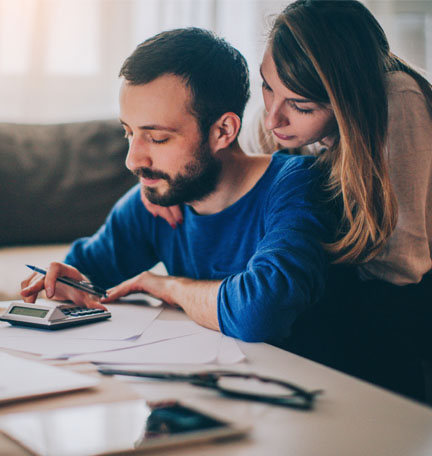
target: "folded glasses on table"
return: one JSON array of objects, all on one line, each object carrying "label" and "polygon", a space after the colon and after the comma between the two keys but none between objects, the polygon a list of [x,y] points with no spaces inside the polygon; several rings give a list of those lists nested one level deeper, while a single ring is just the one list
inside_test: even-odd
[{"label": "folded glasses on table", "polygon": [[140,370],[127,370],[111,368],[102,366],[98,368],[99,372],[108,375],[122,375],[133,376],[165,381],[180,382],[186,382],[196,386],[213,389],[227,396],[240,399],[257,401],[277,405],[306,410],[312,409],[314,404],[315,397],[324,391],[320,390],[308,391],[298,386],[288,382],[272,378],[264,377],[250,373],[242,373],[227,371],[207,371],[188,374],[168,372],[156,372]]}]

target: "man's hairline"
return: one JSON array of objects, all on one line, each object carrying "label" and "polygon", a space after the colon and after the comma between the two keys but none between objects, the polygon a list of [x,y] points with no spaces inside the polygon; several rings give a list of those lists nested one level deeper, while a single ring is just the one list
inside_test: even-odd
[{"label": "man's hairline", "polygon": [[[120,73],[120,77],[123,81],[123,82],[132,86],[136,86],[145,85],[157,80],[159,78],[168,75],[174,76],[180,79],[186,88],[188,92],[188,99],[189,101],[186,107],[187,112],[191,114],[194,118],[201,136],[201,141],[203,144],[207,142],[209,138],[209,131],[207,133],[207,138],[204,139],[204,133],[202,130],[201,124],[198,117],[196,112],[192,107],[192,99],[194,99],[194,96],[189,84],[185,78],[179,75],[172,72],[165,72],[150,80],[145,82],[135,82],[128,79],[126,77],[124,74]],[[143,126],[138,128],[145,130],[162,131],[173,131],[172,129],[161,126],[153,125]],[[226,114],[230,112],[238,116],[238,114],[232,111],[226,111],[217,118],[210,126],[209,130],[220,118]],[[231,143],[230,146],[234,144],[238,140],[240,129],[236,137]],[[120,118],[119,120],[122,125],[127,126],[127,124]],[[239,117],[241,124],[243,124],[243,120]],[[151,128],[156,126],[162,128]]]},{"label": "man's hairline", "polygon": [[132,86],[139,86],[149,84],[154,81],[164,76],[174,76],[181,80],[187,90],[188,102],[185,107],[187,112],[192,115],[197,123],[198,128],[202,136],[203,133],[199,119],[196,112],[192,107],[194,99],[194,96],[189,84],[185,78],[179,75],[172,72],[165,72],[160,74],[156,77],[148,81],[144,82],[135,82],[128,79],[126,77],[124,74],[120,73],[120,76],[123,80],[123,82]]}]

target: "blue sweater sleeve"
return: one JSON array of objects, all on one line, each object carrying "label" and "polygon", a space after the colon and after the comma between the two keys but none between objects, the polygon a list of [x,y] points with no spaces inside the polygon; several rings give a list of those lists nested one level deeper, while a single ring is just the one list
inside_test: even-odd
[{"label": "blue sweater sleeve", "polygon": [[150,240],[153,227],[151,223],[151,217],[144,207],[140,200],[139,187],[135,186],[120,199],[113,208],[105,222],[93,236],[79,239],[73,243],[71,249],[66,257],[65,262],[75,267],[101,287],[109,288],[150,268],[158,261]]},{"label": "blue sweater sleeve", "polygon": [[291,327],[299,314],[318,301],[323,294],[328,257],[321,243],[329,241],[333,225],[320,188],[318,170],[295,166],[278,179],[269,194],[265,203],[265,234],[243,272],[229,276],[221,284],[218,295],[218,317],[221,330],[224,334],[252,342],[264,342],[280,345],[289,337]]}]

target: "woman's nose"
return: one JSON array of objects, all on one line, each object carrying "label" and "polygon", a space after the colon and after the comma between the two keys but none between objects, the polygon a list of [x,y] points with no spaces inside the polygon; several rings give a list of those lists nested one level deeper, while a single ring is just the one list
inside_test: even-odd
[{"label": "woman's nose", "polygon": [[276,128],[285,126],[290,124],[288,117],[282,112],[280,104],[273,103],[268,110],[265,117],[264,125],[267,130],[272,130]]}]

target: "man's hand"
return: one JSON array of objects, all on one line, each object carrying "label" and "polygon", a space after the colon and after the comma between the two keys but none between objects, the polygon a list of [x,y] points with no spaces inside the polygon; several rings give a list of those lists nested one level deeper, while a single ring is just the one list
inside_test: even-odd
[{"label": "man's hand", "polygon": [[124,296],[126,296],[132,293],[137,293],[142,292],[150,294],[162,300],[168,304],[173,305],[175,304],[170,297],[168,293],[164,292],[167,283],[163,280],[167,277],[158,275],[145,270],[144,272],[130,279],[125,281],[109,290],[107,290],[108,296],[107,298],[102,298],[102,302],[113,302]]},{"label": "man's hand", "polygon": [[143,189],[141,186],[141,199],[144,205],[149,212],[155,217],[159,216],[168,222],[174,230],[178,224],[183,224],[183,216],[180,207],[178,206],[163,207],[152,203],[147,199],[143,191]]},{"label": "man's hand", "polygon": [[108,297],[100,300],[105,303],[116,301],[121,297],[136,292],[144,292],[150,294],[172,306],[180,306],[195,322],[211,329],[220,330],[217,315],[217,295],[221,281],[214,281],[196,280],[180,277],[166,276],[162,276],[146,271],[108,290]]},{"label": "man's hand", "polygon": [[61,301],[68,300],[79,306],[92,308],[107,309],[96,300],[94,296],[67,285],[57,282],[57,277],[68,277],[80,281],[84,280],[87,281],[89,280],[74,267],[58,262],[52,262],[47,270],[47,274],[33,273],[26,279],[21,282],[21,292],[24,302],[34,303],[39,293],[44,289],[46,294],[47,298]]}]

